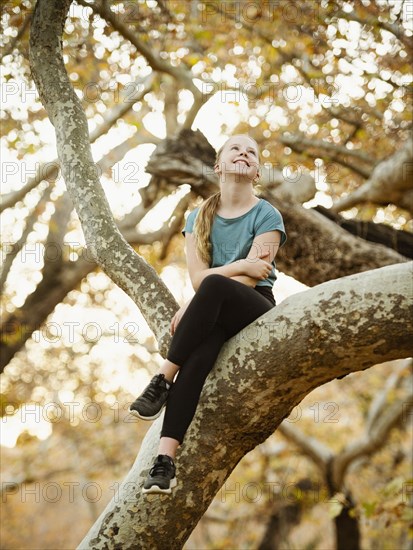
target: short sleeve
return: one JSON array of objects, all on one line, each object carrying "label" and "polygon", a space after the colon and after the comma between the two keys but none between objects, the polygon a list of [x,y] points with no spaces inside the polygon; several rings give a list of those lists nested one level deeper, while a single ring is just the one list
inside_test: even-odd
[{"label": "short sleeve", "polygon": [[191,212],[190,213],[187,218],[185,226],[183,230],[182,231],[183,236],[185,237],[185,232],[191,233],[193,232],[194,222],[195,224],[196,214],[199,208],[197,208]]},{"label": "short sleeve", "polygon": [[281,232],[281,237],[280,248],[284,245],[287,239],[283,219],[281,214],[275,207],[268,203],[268,207],[263,211],[262,215],[257,220],[255,228],[255,237],[263,233],[272,231],[277,230]]}]

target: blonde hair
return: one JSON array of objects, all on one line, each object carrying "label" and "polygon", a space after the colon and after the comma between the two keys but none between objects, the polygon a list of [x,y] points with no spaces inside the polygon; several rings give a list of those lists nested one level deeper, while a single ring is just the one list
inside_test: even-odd
[{"label": "blonde hair", "polygon": [[[194,234],[197,254],[199,258],[210,266],[212,259],[212,245],[210,239],[213,221],[221,199],[221,192],[219,191],[204,201],[200,207],[194,224]],[[236,136],[232,136],[218,149],[216,156],[215,165],[218,163],[223,150],[226,144],[231,138]],[[259,149],[258,145],[254,139],[247,134],[238,134],[240,135],[244,135],[254,141],[257,147],[258,155],[258,160],[260,160]]]}]

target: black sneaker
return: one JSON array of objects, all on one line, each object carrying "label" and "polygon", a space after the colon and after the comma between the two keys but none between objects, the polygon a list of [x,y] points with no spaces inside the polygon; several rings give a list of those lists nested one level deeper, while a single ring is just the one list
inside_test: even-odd
[{"label": "black sneaker", "polygon": [[172,384],[166,381],[164,374],[159,374],[154,376],[143,392],[132,404],[129,409],[131,414],[145,420],[153,420],[160,416],[162,409],[165,405]]},{"label": "black sneaker", "polygon": [[142,493],[156,493],[171,494],[172,490],[177,484],[175,463],[172,458],[167,455],[158,455],[153,466],[150,470],[146,480],[142,489]]}]

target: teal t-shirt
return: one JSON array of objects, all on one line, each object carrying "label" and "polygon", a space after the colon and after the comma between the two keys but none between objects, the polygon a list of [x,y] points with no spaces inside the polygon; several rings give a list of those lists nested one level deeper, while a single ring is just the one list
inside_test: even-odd
[{"label": "teal t-shirt", "polygon": [[[214,220],[210,238],[212,245],[212,261],[211,268],[222,266],[244,258],[248,255],[255,237],[263,233],[276,230],[280,231],[281,235],[280,247],[284,245],[287,238],[281,213],[265,199],[261,199],[247,213],[235,218],[224,218],[216,214]],[[192,233],[199,206],[188,215],[183,233],[184,237],[186,232]],[[267,286],[272,287],[276,279],[275,269],[276,265],[273,260],[273,267],[267,279],[258,282],[256,286]],[[257,249],[257,256],[261,252]]]}]

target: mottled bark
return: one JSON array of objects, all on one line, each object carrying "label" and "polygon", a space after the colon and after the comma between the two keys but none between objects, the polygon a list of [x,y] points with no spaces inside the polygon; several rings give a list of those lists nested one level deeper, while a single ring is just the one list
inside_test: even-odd
[{"label": "mottled bark", "polygon": [[181,548],[219,489],[243,456],[270,435],[297,404],[313,389],[341,375],[366,369],[375,364],[392,359],[412,356],[413,349],[413,318],[410,314],[412,297],[411,274],[412,264],[403,263],[324,283],[314,288],[290,297],[258,319],[225,344],[203,390],[199,406],[177,459],[178,485],[173,496],[142,496],[141,487],[157,449],[162,417],[155,422],[147,433],[135,463],[120,489],[78,548],[84,549]]},{"label": "mottled bark", "polygon": [[[280,251],[277,257],[277,268],[310,286],[360,271],[364,271],[387,264],[406,261],[403,256],[383,246],[368,243],[363,238],[352,235],[333,222],[311,209],[305,209],[299,204],[278,203],[278,187],[273,193],[265,195],[268,200],[282,209],[289,237],[288,248]],[[1,372],[17,351],[21,349],[34,330],[38,329],[57,304],[61,302],[69,292],[79,284],[82,278],[98,267],[86,250],[81,253],[87,261],[70,262],[65,260],[60,267],[60,277],[53,280],[43,275],[40,285],[16,313],[3,319],[1,327],[2,345],[0,363]],[[183,217],[191,196],[182,199],[168,221],[160,230],[146,234],[137,233],[136,226],[157,199],[147,188],[142,190],[143,202],[119,223],[119,228],[128,242],[135,244],[149,244],[155,241],[162,242],[161,257],[165,257],[168,246],[173,236],[181,231],[183,223]],[[158,183],[153,181],[155,195]],[[144,201],[149,205],[145,209]],[[276,192],[277,200],[273,200]]]},{"label": "mottled bark", "polygon": [[[143,499],[140,489],[156,451],[162,418],[158,419],[149,431],[134,466],[119,492],[81,544],[81,548],[181,548],[217,492],[242,457],[271,434],[297,403],[313,389],[337,376],[366,368],[382,361],[412,355],[412,319],[408,316],[411,265],[400,264],[330,282],[287,299],[225,345],[204,389],[199,408],[177,460],[179,484],[173,497],[151,497]],[[158,340],[162,352],[167,349],[169,321],[174,309],[174,300],[151,268],[135,254],[118,232],[93,167],[85,116],[68,78],[63,64],[60,39],[66,14],[71,1],[39,0],[34,13],[31,40],[31,67],[40,97],[56,130],[58,152],[64,178],[82,224],[89,249],[96,261],[137,303]]]},{"label": "mottled bark", "polygon": [[157,338],[161,354],[166,354],[168,344],[170,340],[169,325],[177,304],[167,287],[157,275],[155,271],[144,259],[137,255],[118,230],[96,172],[89,141],[87,120],[79,100],[73,89],[65,69],[62,54],[61,39],[66,15],[72,0],[38,0],[33,16],[30,40],[30,64],[34,80],[41,100],[56,131],[57,149],[63,177],[82,225],[89,252],[99,265],[139,306],[149,326]]}]

